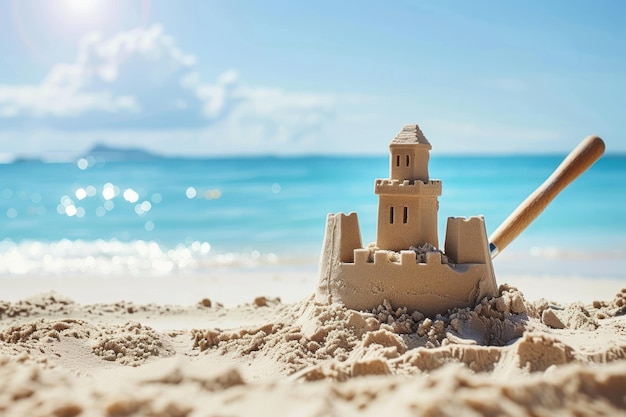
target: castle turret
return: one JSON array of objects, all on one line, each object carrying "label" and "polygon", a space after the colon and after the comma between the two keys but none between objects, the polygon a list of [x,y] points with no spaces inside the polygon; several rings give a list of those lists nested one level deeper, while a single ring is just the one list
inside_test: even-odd
[{"label": "castle turret", "polygon": [[429,180],[428,169],[429,152],[432,147],[421,131],[418,125],[405,125],[390,143],[390,179],[376,179],[375,186],[375,192],[379,197],[378,224],[376,245],[381,249],[399,251],[428,242],[438,248],[437,214],[438,208],[438,198],[442,191],[441,181]]}]

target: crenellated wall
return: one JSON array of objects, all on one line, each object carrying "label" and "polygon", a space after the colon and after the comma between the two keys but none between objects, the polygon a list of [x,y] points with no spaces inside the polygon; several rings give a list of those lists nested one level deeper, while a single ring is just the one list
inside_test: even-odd
[{"label": "crenellated wall", "polygon": [[420,180],[411,181],[409,180],[387,179],[377,179],[375,182],[375,194],[382,194],[405,195],[409,193],[421,197],[432,196],[436,197],[441,195],[442,191],[442,184],[441,180],[430,180],[425,183]]},{"label": "crenellated wall", "polygon": [[[389,262],[403,264],[417,264],[417,252],[410,250],[403,250],[399,252],[391,252],[384,250],[377,250],[374,253],[372,258],[370,249],[354,249],[353,263],[356,265],[371,264],[380,264]],[[443,264],[441,252],[435,251],[425,253],[425,260],[424,264]]]},{"label": "crenellated wall", "polygon": [[[493,296],[497,294],[497,287],[490,257],[486,261],[443,264],[440,252],[430,252],[426,254],[426,263],[416,263],[416,252],[403,250],[396,255],[384,250],[375,251],[370,262],[370,249],[354,248],[351,262],[343,262],[339,260],[339,248],[343,246],[341,242],[344,229],[338,224],[345,221],[347,215],[332,215],[327,218],[327,231],[323,253],[321,263],[320,284],[315,298],[320,302],[328,303],[339,302],[350,308],[360,310],[368,310],[377,307],[385,299],[389,300],[393,307],[406,306],[409,311],[419,311],[429,316],[445,313],[448,309],[472,306],[486,296]],[[487,240],[482,218],[453,219],[451,224],[455,230],[449,236],[462,239],[468,237],[474,240],[464,242],[463,246],[481,246]],[[455,256],[470,256],[457,246]],[[334,253],[332,248],[338,248]]]}]

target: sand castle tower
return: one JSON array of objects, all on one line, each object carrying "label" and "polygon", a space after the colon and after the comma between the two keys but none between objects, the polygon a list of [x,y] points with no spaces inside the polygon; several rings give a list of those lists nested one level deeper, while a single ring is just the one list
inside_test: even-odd
[{"label": "sand castle tower", "polygon": [[428,163],[431,146],[418,125],[405,125],[390,143],[390,178],[375,180],[375,193],[379,199],[377,242],[363,249],[357,213],[328,214],[320,265],[320,275],[315,300],[322,303],[340,303],[349,308],[364,310],[375,308],[386,299],[396,308],[403,307],[432,316],[452,308],[472,306],[486,296],[494,296],[497,290],[483,216],[466,218],[448,217],[444,252],[439,250],[437,225],[438,199],[442,191],[442,181],[429,179]]},{"label": "sand castle tower", "polygon": [[406,125],[390,143],[390,179],[376,179],[375,186],[375,193],[379,196],[378,225],[376,245],[381,249],[398,251],[425,243],[438,247],[437,213],[438,209],[438,198],[441,194],[442,186],[441,181],[433,181],[429,179],[428,167],[429,153],[432,147],[417,125]]}]

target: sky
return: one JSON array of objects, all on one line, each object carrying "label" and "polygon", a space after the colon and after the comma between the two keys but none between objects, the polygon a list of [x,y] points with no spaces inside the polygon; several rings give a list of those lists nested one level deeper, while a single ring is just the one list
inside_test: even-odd
[{"label": "sky", "polygon": [[142,147],[162,154],[194,156],[215,155],[386,154],[388,143],[404,124],[418,123],[436,152],[448,154],[497,153],[566,153],[588,134],[602,135],[610,152],[626,153],[626,24],[626,2],[620,0],[484,1],[329,1],[97,0],[0,0],[0,160],[14,155],[59,158],[83,153],[97,143],[123,147]]}]

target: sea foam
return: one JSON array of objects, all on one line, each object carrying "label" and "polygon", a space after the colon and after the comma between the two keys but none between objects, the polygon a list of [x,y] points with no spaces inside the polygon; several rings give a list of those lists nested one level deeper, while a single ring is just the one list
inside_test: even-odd
[{"label": "sea foam", "polygon": [[63,239],[55,242],[25,241],[17,243],[7,239],[0,242],[0,275],[57,275],[76,274],[99,275],[162,275],[179,272],[194,273],[217,267],[248,267],[277,264],[280,258],[274,253],[260,253],[259,251],[214,253],[209,242],[194,241],[189,244],[179,244],[174,247],[169,248],[152,241],[137,240],[129,242],[122,242],[115,239],[88,241]]}]

